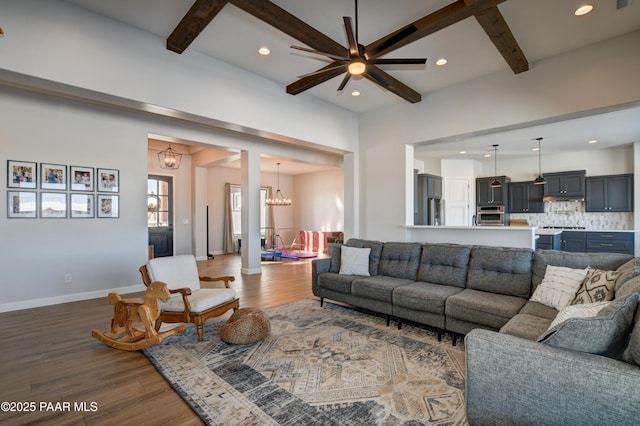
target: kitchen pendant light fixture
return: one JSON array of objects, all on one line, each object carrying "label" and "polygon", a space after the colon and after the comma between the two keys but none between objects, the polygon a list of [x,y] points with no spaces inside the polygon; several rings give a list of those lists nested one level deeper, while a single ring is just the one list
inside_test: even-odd
[{"label": "kitchen pendant light fixture", "polygon": [[181,161],[182,154],[179,153],[170,146],[168,148],[158,153],[159,164],[162,169],[179,169]]},{"label": "kitchen pendant light fixture", "polygon": [[538,147],[539,167],[539,173],[538,177],[534,180],[534,184],[538,185],[542,185],[546,184],[546,179],[542,176],[541,171],[541,143],[542,137],[535,138],[538,142]]},{"label": "kitchen pendant light fixture", "polygon": [[497,149],[499,145],[497,144],[493,144],[494,150],[494,178],[490,185],[493,188],[500,188],[502,187],[502,183],[497,179]]},{"label": "kitchen pendant light fixture", "polygon": [[278,169],[277,174],[277,190],[273,198],[267,198],[265,203],[269,206],[290,206],[292,200],[284,197],[279,187],[279,168],[280,164],[278,161],[277,165]]}]

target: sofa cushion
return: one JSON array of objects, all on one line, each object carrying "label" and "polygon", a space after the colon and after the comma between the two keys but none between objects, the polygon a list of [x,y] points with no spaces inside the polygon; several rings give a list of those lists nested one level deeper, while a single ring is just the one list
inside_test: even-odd
[{"label": "sofa cushion", "polygon": [[606,271],[597,269],[589,268],[585,277],[578,290],[574,299],[571,304],[581,304],[613,300],[616,280],[619,274],[617,271]]},{"label": "sofa cushion", "polygon": [[351,291],[354,296],[386,302],[391,306],[392,300],[392,294],[395,288],[404,285],[409,284],[414,281],[406,279],[379,275],[375,277],[367,277],[365,278],[359,277],[352,282]]},{"label": "sofa cushion", "polygon": [[519,313],[508,321],[499,331],[501,333],[507,334],[535,341],[548,329],[551,322],[549,319],[532,315]]},{"label": "sofa cushion", "polygon": [[640,275],[627,281],[620,286],[616,288],[615,298],[620,298],[625,297],[633,293],[640,293]]},{"label": "sofa cushion", "polygon": [[432,244],[428,243],[423,245],[417,280],[435,284],[439,284],[464,288],[466,283],[467,274],[472,246],[449,244]]},{"label": "sofa cushion", "polygon": [[414,281],[416,280],[418,268],[420,264],[420,259],[422,247],[421,243],[389,242],[384,244],[380,258],[380,264],[378,270],[379,275],[408,279]]},{"label": "sofa cushion", "polygon": [[351,285],[354,280],[359,277],[352,275],[343,275],[336,273],[328,272],[330,273],[324,273],[318,276],[318,286],[323,289],[334,291],[340,293],[351,294]]},{"label": "sofa cushion", "polygon": [[345,246],[341,246],[341,258],[339,274],[348,275],[370,276],[369,267],[369,260],[371,249],[369,248],[358,248]]},{"label": "sofa cushion", "polygon": [[533,256],[532,271],[532,291],[534,291],[541,282],[545,274],[547,265],[562,266],[575,269],[579,269],[592,268],[604,270],[615,270],[622,265],[634,257],[633,256],[624,254],[614,253],[588,253],[568,252],[553,250],[536,250]]},{"label": "sofa cushion", "polygon": [[554,308],[560,310],[570,305],[587,273],[587,269],[575,269],[558,266],[548,265],[543,280],[533,293],[531,300]]},{"label": "sofa cushion", "polygon": [[445,302],[448,297],[463,290],[458,287],[422,282],[415,282],[410,284],[399,286],[393,292],[393,305],[419,311],[427,312],[444,315],[445,311]]},{"label": "sofa cushion", "polygon": [[348,240],[346,245],[350,247],[365,248],[370,248],[371,250],[369,262],[369,272],[371,276],[378,275],[378,270],[383,243],[379,241],[352,238]]},{"label": "sofa cushion", "polygon": [[558,310],[554,308],[544,305],[540,303],[529,300],[523,307],[518,314],[525,314],[547,319],[549,323],[557,316]]},{"label": "sofa cushion", "polygon": [[445,322],[449,317],[472,323],[485,325],[497,330],[506,324],[511,318],[515,316],[526,302],[526,299],[518,297],[498,294],[470,289],[464,289],[464,290],[448,297],[445,303]]},{"label": "sofa cushion", "polygon": [[149,276],[152,281],[160,281],[165,282],[170,290],[182,288],[188,288],[192,291],[196,291],[200,289],[200,281],[196,261],[194,255],[178,255],[174,256],[161,257],[150,259],[147,264],[147,269]]},{"label": "sofa cushion", "polygon": [[329,247],[331,258],[329,272],[335,273],[339,273],[340,269],[341,259],[341,251],[342,245],[338,244],[334,244]]},{"label": "sofa cushion", "polygon": [[470,289],[480,290],[505,295],[529,298],[531,285],[531,262],[533,250],[521,248],[474,246],[471,251],[466,287]]},{"label": "sofa cushion", "polygon": [[624,299],[612,301],[609,305],[600,311],[595,317],[579,318],[573,318],[563,322],[545,332],[537,341],[559,348],[588,353],[615,356],[620,352],[620,347],[625,341],[636,310],[639,295],[635,293]]},{"label": "sofa cushion", "polygon": [[619,274],[616,283],[616,291],[625,283],[630,280],[640,275],[640,257],[636,257],[638,258],[633,258],[621,265],[616,270]]}]

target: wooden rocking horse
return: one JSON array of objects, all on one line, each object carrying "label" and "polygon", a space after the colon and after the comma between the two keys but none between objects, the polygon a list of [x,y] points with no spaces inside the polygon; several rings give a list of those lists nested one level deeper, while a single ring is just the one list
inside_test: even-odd
[{"label": "wooden rocking horse", "polygon": [[[147,288],[144,299],[124,299],[117,293],[109,293],[109,301],[114,307],[114,314],[109,332],[103,332],[94,328],[91,335],[111,347],[122,350],[133,351],[139,350],[161,342],[166,337],[185,331],[185,327],[181,325],[167,331],[159,332],[154,325],[155,321],[160,317],[161,311],[160,300],[165,301],[171,296],[166,283],[159,281],[154,281]],[[144,329],[134,326],[134,322],[144,324]]]}]

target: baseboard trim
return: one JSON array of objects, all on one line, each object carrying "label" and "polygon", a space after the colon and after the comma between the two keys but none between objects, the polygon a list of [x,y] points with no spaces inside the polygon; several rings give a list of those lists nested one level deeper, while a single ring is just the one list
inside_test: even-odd
[{"label": "baseboard trim", "polygon": [[0,313],[40,307],[98,298],[107,296],[111,292],[117,292],[123,294],[145,291],[145,286],[142,284],[128,287],[121,287],[109,289],[99,290],[91,292],[76,293],[72,294],[35,299],[0,304]]}]

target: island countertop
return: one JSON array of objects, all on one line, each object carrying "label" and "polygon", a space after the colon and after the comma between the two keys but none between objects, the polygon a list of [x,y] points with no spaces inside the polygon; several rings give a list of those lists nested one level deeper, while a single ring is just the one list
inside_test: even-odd
[{"label": "island countertop", "polygon": [[427,243],[451,243],[471,245],[480,245],[510,247],[527,248],[535,250],[535,241],[537,237],[535,233],[537,227],[523,226],[441,226],[419,225],[403,225],[406,231],[405,238],[406,241]]}]

